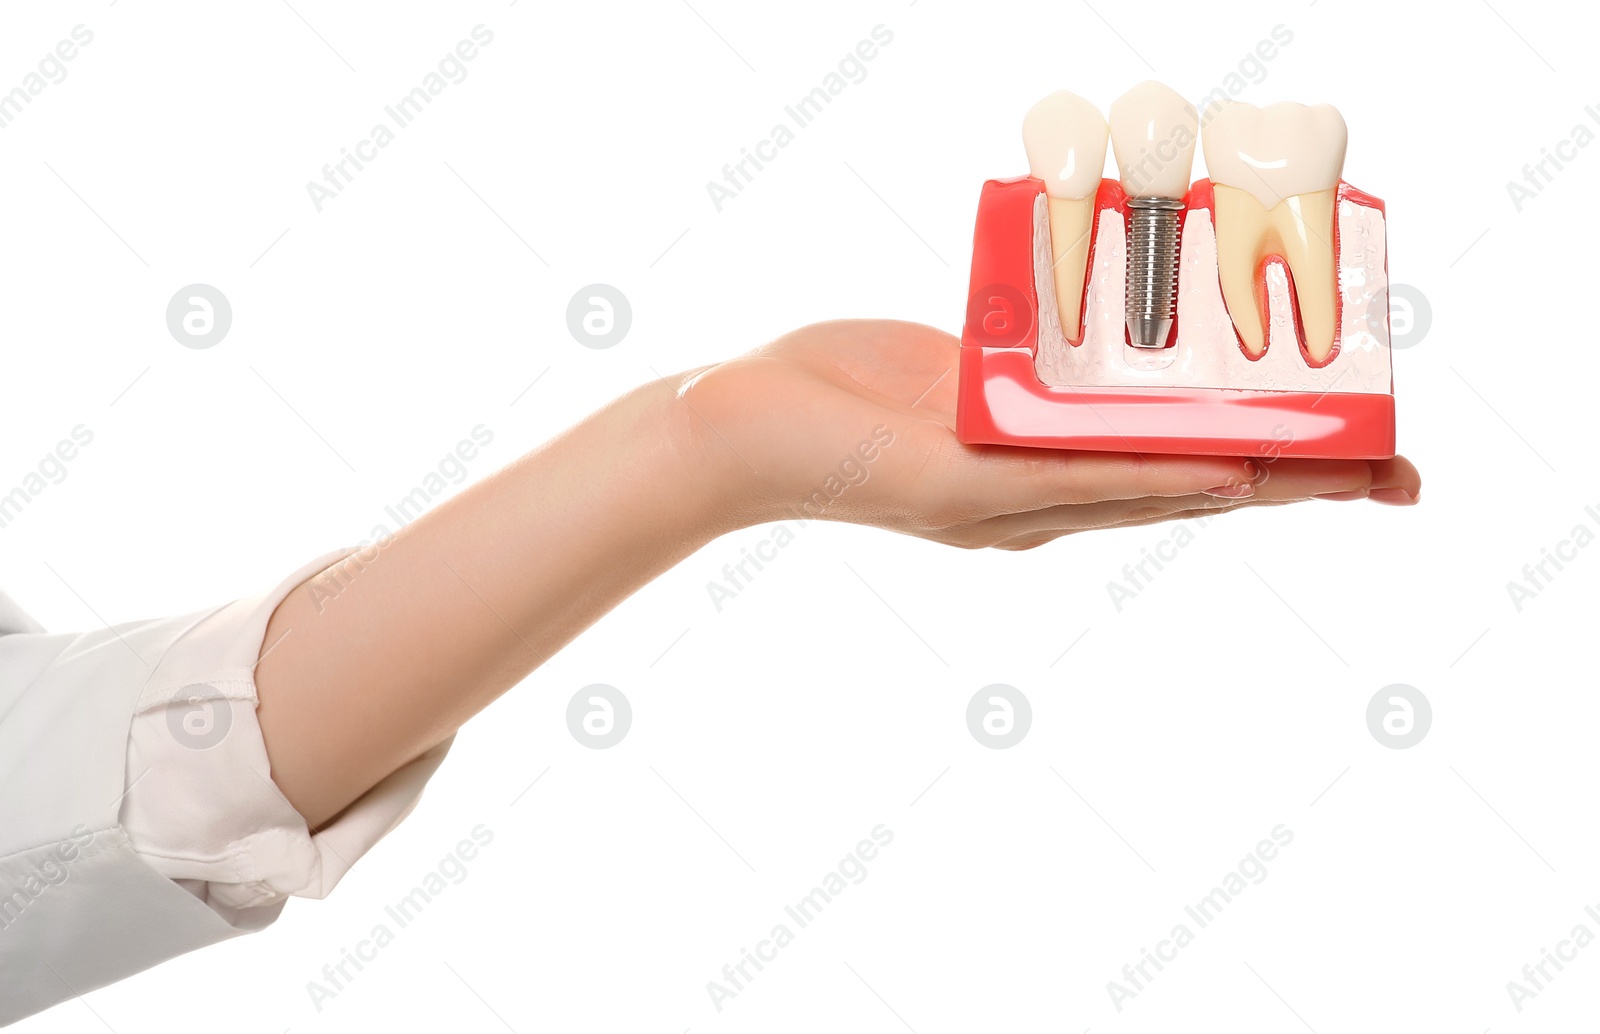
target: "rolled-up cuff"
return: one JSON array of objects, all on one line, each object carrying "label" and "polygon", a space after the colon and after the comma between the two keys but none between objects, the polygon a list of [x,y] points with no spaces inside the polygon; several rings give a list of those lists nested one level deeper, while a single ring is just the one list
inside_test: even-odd
[{"label": "rolled-up cuff", "polygon": [[315,835],[274,783],[256,712],[255,666],[263,649],[266,626],[278,604],[305,581],[353,551],[343,550],[312,561],[267,593],[233,602],[204,617],[170,647],[140,697],[131,726],[127,757],[127,788],[119,818],[136,852],[153,868],[192,893],[237,928],[259,928],[275,920],[288,896],[324,898],[356,862],[409,814],[454,741],[449,739],[390,774]]}]

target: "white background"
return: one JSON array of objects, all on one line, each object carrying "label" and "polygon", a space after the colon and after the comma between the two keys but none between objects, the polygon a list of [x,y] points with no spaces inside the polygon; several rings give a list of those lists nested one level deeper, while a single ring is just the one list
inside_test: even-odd
[{"label": "white background", "polygon": [[[95,39],[0,135],[0,491],[9,491],[78,423],[95,441],[0,536],[0,585],[53,630],[187,611],[263,589],[321,552],[363,540],[476,424],[494,431],[475,479],[652,375],[728,357],[816,319],[880,315],[959,329],[975,205],[982,180],[1025,171],[1017,126],[1034,99],[1067,87],[1100,103],[1153,76],[1198,99],[1282,24],[1294,35],[1240,98],[1336,103],[1351,126],[1346,179],[1388,201],[1392,276],[1429,299],[1432,328],[1396,357],[1401,446],[1428,484],[1417,509],[1326,503],[1234,514],[1207,526],[1151,586],[1118,613],[1105,587],[1173,528],[1082,535],[1027,554],[970,553],[854,527],[812,525],[719,614],[705,587],[770,528],[717,541],[630,600],[466,728],[414,814],[321,902],[293,900],[278,925],[68,1002],[18,1031],[459,1029],[697,1031],[903,1030],[1565,1031],[1600,1007],[1600,947],[1590,947],[1518,1014],[1505,986],[1600,903],[1600,852],[1591,803],[1597,707],[1591,649],[1600,549],[1585,552],[1518,612],[1506,587],[1600,505],[1589,418],[1598,360],[1588,325],[1600,148],[1588,147],[1518,212],[1505,186],[1590,117],[1594,15],[1568,5],[1337,3],[955,5],[951,2],[357,5],[66,4],[8,9],[0,35],[0,87],[10,89],[80,23]],[[318,214],[304,189],[480,23],[495,37],[454,84]],[[1269,869],[1119,1014],[1106,989],[1279,823],[1295,835]],[[895,840],[720,1014],[705,989],[880,822]],[[894,41],[720,214],[704,188],[881,23]],[[320,1014],[306,990],[480,822],[494,842]],[[577,744],[563,717],[572,694],[595,681],[621,688],[635,711],[629,736],[607,751]],[[1017,686],[1033,703],[1032,731],[1008,751],[980,746],[964,723],[967,700],[991,682]],[[588,350],[567,333],[568,298],[595,281],[626,292],[635,323],[618,347]],[[233,304],[233,329],[211,350],[180,348],[163,319],[175,290],[215,284]],[[1412,749],[1386,748],[1367,731],[1367,701],[1391,683],[1414,685],[1433,703],[1433,729]]]}]

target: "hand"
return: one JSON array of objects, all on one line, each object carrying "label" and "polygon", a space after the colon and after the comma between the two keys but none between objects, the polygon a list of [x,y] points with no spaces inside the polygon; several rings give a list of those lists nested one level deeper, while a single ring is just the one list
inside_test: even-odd
[{"label": "hand", "polygon": [[860,320],[822,323],[797,330],[745,356],[686,375],[677,395],[690,408],[682,429],[696,439],[695,453],[720,466],[722,483],[742,486],[728,498],[743,523],[818,518],[877,526],[966,548],[1027,549],[1080,530],[1138,525],[1316,497],[1412,504],[1420,494],[1420,475],[1404,458],[1381,461],[1280,459],[1266,460],[1086,452],[961,444],[954,435],[958,340],[936,329],[910,323]]}]

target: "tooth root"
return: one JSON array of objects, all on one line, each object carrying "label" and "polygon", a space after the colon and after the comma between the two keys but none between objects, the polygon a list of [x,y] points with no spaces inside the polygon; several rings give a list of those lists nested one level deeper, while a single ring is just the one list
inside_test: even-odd
[{"label": "tooth root", "polygon": [[1076,341],[1081,335],[1081,312],[1095,211],[1095,197],[1085,198],[1048,198],[1048,209],[1051,243],[1053,279],[1063,333],[1070,340]]},{"label": "tooth root", "polygon": [[1031,175],[1043,182],[1048,199],[1053,279],[1063,333],[1074,342],[1081,338],[1081,311],[1095,209],[1095,199],[1104,167],[1109,126],[1094,104],[1068,91],[1056,91],[1035,104],[1023,119],[1023,138]]},{"label": "tooth root", "polygon": [[1275,236],[1292,275],[1306,350],[1313,362],[1322,363],[1333,350],[1336,332],[1337,273],[1332,239],[1338,190],[1330,189],[1288,197],[1271,211]]},{"label": "tooth root", "polygon": [[1215,185],[1214,198],[1219,281],[1228,312],[1247,352],[1253,356],[1260,356],[1265,350],[1267,342],[1261,301],[1258,292],[1258,269],[1273,232],[1272,220],[1268,212],[1251,193],[1233,187]]},{"label": "tooth root", "polygon": [[1322,363],[1333,350],[1336,336],[1337,271],[1332,242],[1337,189],[1290,196],[1267,210],[1251,192],[1217,184],[1214,189],[1219,281],[1228,312],[1248,353],[1259,357],[1268,345],[1261,267],[1262,260],[1277,255],[1287,264],[1293,284],[1306,351],[1313,362]]}]

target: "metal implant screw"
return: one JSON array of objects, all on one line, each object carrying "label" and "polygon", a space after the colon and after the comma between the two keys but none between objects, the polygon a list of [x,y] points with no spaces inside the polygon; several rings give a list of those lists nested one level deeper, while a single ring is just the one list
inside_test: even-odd
[{"label": "metal implant screw", "polygon": [[1142,348],[1164,348],[1169,340],[1176,314],[1180,214],[1185,207],[1183,201],[1156,197],[1134,197],[1127,200],[1129,218],[1125,297],[1127,326],[1131,345]]}]

